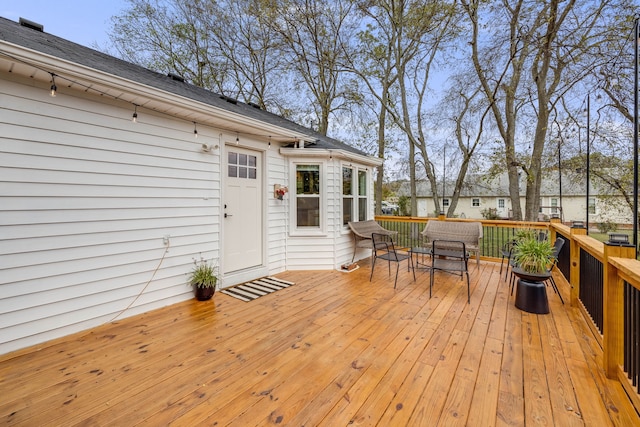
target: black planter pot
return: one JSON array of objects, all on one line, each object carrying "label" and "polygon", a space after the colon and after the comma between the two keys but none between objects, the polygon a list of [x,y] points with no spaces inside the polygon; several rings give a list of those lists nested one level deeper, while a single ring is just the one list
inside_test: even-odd
[{"label": "black planter pot", "polygon": [[200,301],[207,301],[207,300],[211,299],[215,292],[215,287],[202,287],[194,286],[196,299]]},{"label": "black planter pot", "polygon": [[519,278],[517,282],[515,306],[524,311],[537,314],[545,314],[549,313],[549,307],[544,280],[549,278],[550,274],[539,274],[526,272],[519,268],[515,267],[512,272]]}]

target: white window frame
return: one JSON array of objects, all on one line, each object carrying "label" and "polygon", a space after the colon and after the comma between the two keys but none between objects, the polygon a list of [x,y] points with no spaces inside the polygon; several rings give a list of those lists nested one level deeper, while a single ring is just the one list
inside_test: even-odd
[{"label": "white window frame", "polygon": [[[481,203],[480,198],[472,198],[472,199],[471,203],[472,207],[480,207],[481,205]],[[476,203],[477,200],[477,205]]]},{"label": "white window frame", "polygon": [[[327,190],[326,183],[327,179],[326,174],[326,162],[310,160],[309,161],[299,160],[291,163],[290,175],[291,179],[289,190],[291,196],[290,211],[290,234],[293,236],[323,236],[327,234]],[[319,166],[319,226],[315,227],[298,227],[297,222],[297,203],[298,199],[297,188],[297,167],[302,165],[315,166]]]},{"label": "white window frame", "polygon": [[[340,213],[340,219],[343,227],[347,227],[349,225],[345,223],[345,216],[344,207],[345,199],[350,199],[351,203],[351,221],[356,221],[357,215],[357,202],[356,204],[357,197],[355,193],[357,193],[357,179],[355,178],[357,175],[357,168],[350,165],[342,164],[340,170],[341,181],[340,192],[341,196]],[[351,194],[344,194],[344,172],[345,168],[351,170]]]},{"label": "white window frame", "polygon": [[448,198],[443,198],[443,208],[448,208],[450,205],[450,199]]},{"label": "white window frame", "polygon": [[558,212],[558,198],[552,198],[554,197],[550,198],[551,212],[553,214],[559,213]]},{"label": "white window frame", "polygon": [[[587,207],[589,215],[597,215],[598,213],[597,205],[597,201],[596,197],[589,197],[588,201],[588,205]],[[592,212],[590,208],[593,206],[593,210]],[[593,204],[590,202],[593,201]]]},{"label": "white window frame", "polygon": [[[363,198],[365,202],[364,220],[369,219],[370,214],[371,198],[370,178],[368,168],[359,167],[346,163],[342,163],[340,170],[340,176],[341,180],[340,193],[341,197],[340,204],[340,219],[341,223],[344,223],[344,199],[348,197],[351,199],[352,215],[351,221],[360,221],[360,213],[360,202]],[[344,177],[343,170],[346,169],[352,169],[351,184],[351,195],[347,195],[343,194]],[[359,177],[360,173],[365,173],[365,196],[360,195]],[[344,228],[348,227],[348,224],[342,224]]]}]

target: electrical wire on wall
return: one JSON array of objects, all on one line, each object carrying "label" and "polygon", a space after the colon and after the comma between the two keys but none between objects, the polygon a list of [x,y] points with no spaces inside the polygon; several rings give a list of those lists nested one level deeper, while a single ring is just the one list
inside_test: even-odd
[{"label": "electrical wire on wall", "polygon": [[145,285],[135,298],[122,310],[113,317],[108,323],[110,323],[114,321],[131,307],[139,298],[144,292],[154,278],[159,269],[162,264],[169,249],[171,241],[167,240],[165,250],[159,262],[152,275]]}]

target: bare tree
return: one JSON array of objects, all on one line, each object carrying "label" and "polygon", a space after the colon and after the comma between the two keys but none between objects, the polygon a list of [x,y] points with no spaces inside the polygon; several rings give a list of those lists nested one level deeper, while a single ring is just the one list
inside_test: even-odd
[{"label": "bare tree", "polygon": [[129,0],[130,6],[122,16],[113,17],[110,38],[120,57],[157,71],[177,73],[193,84],[247,102],[253,102],[266,109],[286,115],[287,109],[283,102],[281,86],[288,79],[283,67],[280,47],[262,18],[261,4],[260,0],[239,0],[215,2],[204,0],[185,2],[174,0]]},{"label": "bare tree", "polygon": [[320,2],[312,0],[273,0],[265,17],[271,25],[273,35],[278,36],[284,48],[282,53],[286,60],[296,71],[295,76],[301,80],[307,88],[311,98],[307,104],[314,107],[313,113],[318,121],[317,131],[325,135],[328,129],[330,116],[341,109],[347,109],[353,98],[357,96],[347,78],[349,74],[341,65],[346,63],[345,52],[350,49],[358,25],[353,10],[354,4],[352,0],[336,0],[328,2]]},{"label": "bare tree", "polygon": [[[606,10],[610,15],[619,3],[614,0],[600,2],[545,0],[503,0],[495,2],[481,2],[477,0],[462,0],[463,7],[472,25],[471,54],[475,69],[485,95],[491,104],[493,116],[505,145],[505,165],[509,178],[509,189],[514,218],[521,219],[522,215],[519,199],[518,172],[524,171],[527,178],[525,218],[532,220],[536,219],[539,205],[541,174],[541,159],[549,125],[550,113],[554,106],[575,84],[583,79],[592,64],[586,60],[592,47],[602,43],[601,28]],[[531,107],[536,123],[530,152],[522,159],[518,158],[516,146],[519,123],[519,112],[525,107]],[[490,19],[493,31],[489,34],[481,32]],[[494,4],[501,4],[501,8],[490,9]],[[498,24],[503,21],[507,23],[503,28]],[[492,41],[483,45],[485,39]],[[530,71],[529,77],[525,73],[526,69]]]}]

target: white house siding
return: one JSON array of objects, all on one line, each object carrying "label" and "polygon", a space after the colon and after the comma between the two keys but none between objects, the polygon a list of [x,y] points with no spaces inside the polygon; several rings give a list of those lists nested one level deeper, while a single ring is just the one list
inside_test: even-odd
[{"label": "white house siding", "polygon": [[289,203],[293,201],[293,196],[291,192],[287,193],[282,200],[277,199],[274,194],[275,185],[287,186],[295,194],[294,188],[289,184],[288,163],[284,157],[280,156],[275,147],[266,151],[267,165],[268,170],[266,179],[267,185],[265,190],[268,212],[266,221],[267,237],[267,247],[268,265],[270,274],[274,274],[286,270],[287,239],[289,222],[288,213],[288,209]]},{"label": "white house siding", "polygon": [[[326,222],[325,233],[321,235],[305,235],[299,232],[292,232],[287,241],[287,270],[322,270],[335,269],[346,262],[351,260],[353,253],[353,239],[350,232],[342,224],[342,185],[341,164],[339,160],[312,158],[307,159],[309,163],[325,162],[322,167],[325,179],[323,202],[325,206],[325,214],[323,218]],[[295,210],[295,176],[292,176],[289,182],[289,186],[292,191],[290,195],[290,202]],[[304,158],[296,157],[295,161],[305,162]],[[290,224],[290,230],[295,230],[295,224]],[[373,218],[373,208],[368,214]]]},{"label": "white house siding", "polygon": [[[53,99],[44,89],[2,73],[0,82],[0,243],[0,354],[108,322],[118,315],[125,317],[191,298],[193,290],[185,283],[194,257],[218,258],[220,186],[219,154],[200,152],[201,143],[217,144],[217,138],[210,139],[206,128],[199,128],[200,139],[194,141],[191,124],[138,109],[138,123],[132,123],[130,105],[106,98],[65,90]],[[168,251],[162,241],[165,235],[171,235]]]}]

